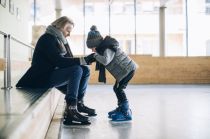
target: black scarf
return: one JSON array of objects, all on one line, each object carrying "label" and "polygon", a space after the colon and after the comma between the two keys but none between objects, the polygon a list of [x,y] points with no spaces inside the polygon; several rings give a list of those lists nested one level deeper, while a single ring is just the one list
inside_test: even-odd
[{"label": "black scarf", "polygon": [[[103,55],[103,54],[106,49],[110,49],[115,52],[116,52],[117,48],[119,45],[119,44],[116,39],[109,37],[111,36],[106,36],[105,38],[97,48],[96,46],[96,51],[98,54]],[[106,75],[105,66],[97,61],[96,62],[96,67],[95,69],[96,71],[99,70],[99,74],[98,81],[101,82],[106,83]]]},{"label": "black scarf", "polygon": [[74,57],[73,53],[72,52],[68,43],[65,45],[63,46],[65,47],[67,52],[65,56],[66,57]]}]

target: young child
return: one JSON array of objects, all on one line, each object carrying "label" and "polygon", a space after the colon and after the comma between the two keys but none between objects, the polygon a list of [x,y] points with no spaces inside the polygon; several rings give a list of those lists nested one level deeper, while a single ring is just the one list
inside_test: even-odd
[{"label": "young child", "polygon": [[99,69],[99,81],[102,82],[106,82],[105,73],[105,69],[107,69],[116,80],[113,89],[116,95],[118,102],[118,107],[108,113],[108,117],[114,121],[118,122],[121,121],[127,121],[132,120],[132,113],[130,108],[129,107],[129,103],[125,93],[124,90],[133,76],[137,67],[134,61],[129,57],[120,49],[119,44],[117,40],[109,36],[106,36],[103,40],[103,38],[95,25],[93,25],[90,29],[86,43],[88,48],[92,49],[93,53],[94,56],[97,62],[96,64],[96,68]]}]

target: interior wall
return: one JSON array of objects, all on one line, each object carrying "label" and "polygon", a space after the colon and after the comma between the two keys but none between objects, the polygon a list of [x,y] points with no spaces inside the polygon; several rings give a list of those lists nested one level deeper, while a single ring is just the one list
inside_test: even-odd
[{"label": "interior wall", "polygon": [[[210,61],[210,57],[156,57],[146,56],[134,55],[130,55],[130,56],[139,66],[133,78],[130,82],[130,84],[209,84],[210,82],[210,67],[209,63]],[[91,73],[91,74],[89,82],[91,84],[98,84],[98,71],[95,71],[95,64],[90,65]],[[115,80],[112,75],[108,72],[106,72],[107,84],[114,84]]]},{"label": "interior wall", "polygon": [[[28,42],[29,38],[28,29],[28,23],[30,11],[29,5],[29,1],[27,0],[13,0],[14,4],[14,13],[12,14],[9,9],[9,0],[6,0],[6,5],[4,8],[1,4],[0,7],[0,30],[8,34],[10,34],[25,42]],[[17,17],[17,9],[19,9],[19,17]],[[0,42],[1,47],[2,46],[2,42]]]}]

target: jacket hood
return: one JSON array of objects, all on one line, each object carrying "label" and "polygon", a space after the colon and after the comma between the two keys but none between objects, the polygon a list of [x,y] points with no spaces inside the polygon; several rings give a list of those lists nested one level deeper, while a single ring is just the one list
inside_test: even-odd
[{"label": "jacket hood", "polygon": [[115,48],[119,47],[119,42],[115,39],[109,36],[106,36],[102,42],[100,46],[102,47],[107,46],[113,46],[113,48]]}]

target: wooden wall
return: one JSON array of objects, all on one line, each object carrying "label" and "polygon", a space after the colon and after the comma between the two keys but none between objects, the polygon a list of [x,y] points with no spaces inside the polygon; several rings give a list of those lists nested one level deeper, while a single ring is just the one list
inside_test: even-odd
[{"label": "wooden wall", "polygon": [[[210,83],[210,57],[158,57],[144,56],[132,55],[134,56],[130,56],[139,66],[139,67],[134,77],[131,81],[130,83],[133,84],[193,84]],[[95,63],[90,66],[91,70],[91,75],[89,83],[94,84],[98,83],[98,71],[95,71]],[[112,84],[114,83],[114,79],[107,71],[107,84]]]},{"label": "wooden wall", "polygon": [[5,68],[5,60],[1,58],[0,59],[0,71],[3,71]]}]

